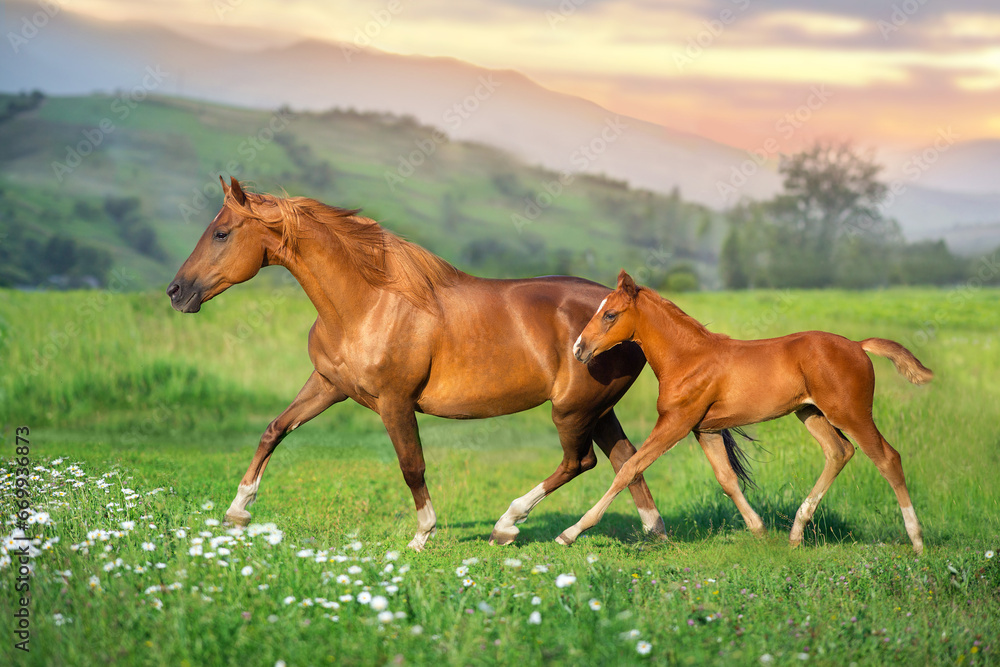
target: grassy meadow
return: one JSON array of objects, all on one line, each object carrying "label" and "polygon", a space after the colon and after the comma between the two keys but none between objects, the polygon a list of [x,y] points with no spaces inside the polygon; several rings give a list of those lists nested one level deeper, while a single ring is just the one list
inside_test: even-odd
[{"label": "grassy meadow", "polygon": [[[925,388],[908,385],[887,360],[877,359],[876,423],[900,453],[927,549],[914,558],[892,490],[860,451],[824,498],[799,550],[786,546],[792,516],[822,470],[822,451],[793,416],[751,428],[761,447],[748,445],[760,489],[747,495],[770,529],[765,540],[752,538],[691,437],[653,465],[646,476],[671,536],[665,543],[646,540],[628,493],[616,500],[602,522],[568,550],[552,541],[604,493],[613,475],[606,459],[538,506],[512,546],[497,548],[486,543],[493,524],[511,502],[551,473],[562,456],[546,407],[496,420],[457,422],[420,416],[429,487],[439,519],[437,534],[419,555],[405,548],[415,529],[413,504],[378,416],[352,403],[339,404],[285,439],[266,472],[248,531],[219,524],[266,424],[287,405],[310,373],[305,337],[315,313],[299,288],[274,281],[235,287],[193,316],[174,313],[162,292],[0,293],[0,424],[3,428],[0,499],[5,550],[14,526],[15,427],[30,427],[32,574],[30,654],[14,650],[11,631],[4,627],[0,664],[60,665],[487,664],[927,664],[998,664],[1000,618],[1000,503],[1000,350],[997,339],[997,290],[981,289],[678,294],[676,303],[717,331],[742,338],[824,328],[856,339],[878,335],[906,343],[937,375]],[[626,431],[638,446],[654,423],[655,381],[648,369],[617,408]],[[0,549],[0,615],[13,631],[15,563]]]}]

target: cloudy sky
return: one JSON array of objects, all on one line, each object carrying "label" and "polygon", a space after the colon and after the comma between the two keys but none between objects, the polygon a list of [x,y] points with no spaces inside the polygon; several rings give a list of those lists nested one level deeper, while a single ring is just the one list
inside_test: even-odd
[{"label": "cloudy sky", "polygon": [[301,36],[366,44],[395,53],[454,57],[487,67],[518,69],[551,89],[583,96],[615,111],[751,149],[771,137],[803,143],[816,136],[851,138],[861,143],[900,148],[932,143],[939,130],[950,127],[962,140],[1000,136],[1000,2],[987,0],[453,0],[73,0],[72,10],[107,19],[145,19],[172,27],[195,24],[259,29],[267,42]]}]

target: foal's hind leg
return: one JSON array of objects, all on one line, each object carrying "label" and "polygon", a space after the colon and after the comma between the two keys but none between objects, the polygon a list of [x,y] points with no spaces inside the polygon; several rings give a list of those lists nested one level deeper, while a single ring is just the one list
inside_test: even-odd
[{"label": "foal's hind leg", "polygon": [[900,455],[882,436],[870,416],[864,415],[851,423],[843,425],[844,430],[856,441],[864,453],[870,457],[882,475],[891,485],[897,497],[904,520],[905,526],[912,543],[914,551],[919,555],[923,549],[922,531],[913,508],[902,469]]},{"label": "foal's hind leg", "polygon": [[797,411],[796,415],[822,447],[825,458],[824,468],[817,482],[797,512],[790,535],[790,543],[793,547],[801,544],[805,525],[811,520],[818,505],[834,480],[854,454],[854,447],[829,421],[820,410],[812,406],[808,406]]},{"label": "foal's hind leg", "polygon": [[295,399],[267,428],[261,438],[258,448],[248,469],[239,485],[237,494],[225,515],[225,520],[238,525],[245,526],[249,524],[251,516],[246,509],[256,498],[261,477],[274,450],[288,433],[321,413],[333,404],[345,400],[348,396],[338,390],[318,372],[314,371]]},{"label": "foal's hind leg", "polygon": [[551,493],[580,474],[596,466],[597,460],[593,450],[592,436],[593,424],[584,417],[576,414],[566,415],[559,414],[553,407],[553,420],[557,427],[564,454],[563,459],[553,474],[534,488],[527,494],[512,501],[508,509],[495,525],[490,537],[490,544],[505,545],[513,542],[519,532],[515,524],[523,523],[532,509]]},{"label": "foal's hind leg", "polygon": [[[598,421],[594,431],[594,440],[607,456],[616,474],[625,462],[636,453],[636,449],[628,439],[613,411],[610,411]],[[646,533],[666,539],[665,527],[661,516],[656,506],[648,486],[641,474],[629,487]]]},{"label": "foal's hind leg", "polygon": [[737,475],[733,469],[726,452],[723,436],[718,433],[697,432],[696,437],[711,465],[718,481],[727,495],[733,500],[741,514],[749,530],[758,537],[763,537],[766,533],[762,520],[749,504],[739,486]]}]

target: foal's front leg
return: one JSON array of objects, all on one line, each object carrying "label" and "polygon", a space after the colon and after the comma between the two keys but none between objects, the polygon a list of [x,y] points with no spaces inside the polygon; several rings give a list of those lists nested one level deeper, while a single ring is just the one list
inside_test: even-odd
[{"label": "foal's front leg", "polygon": [[295,399],[267,428],[261,438],[258,448],[248,469],[239,485],[237,494],[225,516],[225,520],[234,524],[244,526],[249,524],[251,516],[246,509],[256,498],[261,477],[274,450],[288,433],[321,413],[330,406],[346,399],[347,395],[337,389],[317,371],[313,372]]},{"label": "foal's front leg", "polygon": [[616,496],[635,481],[658,457],[673,447],[692,429],[696,422],[685,415],[663,413],[660,417],[650,436],[642,446],[621,468],[616,475],[610,488],[598,503],[592,508],[575,524],[566,530],[555,539],[558,543],[568,546],[574,543],[580,534],[592,527],[599,521]]},{"label": "foal's front leg", "polygon": [[395,450],[404,479],[412,494],[417,514],[418,528],[408,547],[422,552],[428,538],[434,534],[436,523],[436,517],[425,482],[425,466],[413,402],[384,400],[379,404],[379,412]]}]

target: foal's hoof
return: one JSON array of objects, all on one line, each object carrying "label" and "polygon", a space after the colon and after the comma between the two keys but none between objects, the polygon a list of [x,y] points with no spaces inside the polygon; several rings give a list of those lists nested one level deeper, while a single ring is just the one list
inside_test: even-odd
[{"label": "foal's hoof", "polygon": [[554,540],[558,543],[564,546],[570,546],[576,541],[571,538],[567,536],[565,532],[562,533]]},{"label": "foal's hoof", "polygon": [[514,542],[519,532],[516,528],[511,531],[500,531],[495,528],[492,532],[489,541],[489,545],[502,546],[510,544]]},{"label": "foal's hoof", "polygon": [[225,521],[235,525],[245,527],[250,524],[251,514],[245,510],[234,510],[230,509],[225,516]]}]

